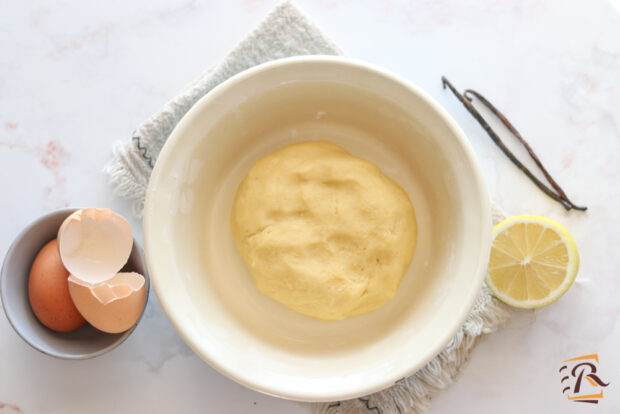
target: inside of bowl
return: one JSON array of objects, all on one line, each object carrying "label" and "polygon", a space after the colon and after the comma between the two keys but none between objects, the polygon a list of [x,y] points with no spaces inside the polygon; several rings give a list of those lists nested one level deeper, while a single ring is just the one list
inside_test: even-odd
[{"label": "inside of bowl", "polygon": [[[371,74],[343,74],[333,70],[271,73],[243,79],[198,105],[179,126],[159,159],[147,203],[145,229],[151,274],[163,307],[189,344],[210,363],[249,386],[290,398],[300,398],[299,389],[306,389],[303,399],[325,399],[328,390],[352,396],[369,384],[380,388],[420,367],[442,348],[464,317],[480,284],[480,262],[485,256],[485,232],[489,232],[488,205],[480,201],[484,192],[472,164],[471,153],[456,137],[455,129],[428,102],[390,79]],[[372,313],[335,322],[319,321],[294,312],[259,292],[235,246],[229,224],[230,212],[237,187],[256,160],[290,143],[319,139],[336,143],[357,156],[375,163],[407,192],[415,208],[418,225],[418,248],[395,298]]]},{"label": "inside of bowl", "polygon": [[[34,222],[21,233],[10,248],[3,264],[1,285],[2,302],[7,318],[18,334],[32,347],[45,354],[64,359],[85,359],[101,355],[122,343],[134,329],[136,325],[125,332],[113,334],[101,332],[87,323],[74,331],[63,333],[52,331],[39,322],[31,308],[28,293],[28,285],[31,266],[37,254],[46,243],[55,238],[61,224],[75,209],[68,209],[54,212]],[[135,241],[131,254],[122,271],[136,271],[145,275],[148,293],[149,281],[145,271],[143,253]]]}]

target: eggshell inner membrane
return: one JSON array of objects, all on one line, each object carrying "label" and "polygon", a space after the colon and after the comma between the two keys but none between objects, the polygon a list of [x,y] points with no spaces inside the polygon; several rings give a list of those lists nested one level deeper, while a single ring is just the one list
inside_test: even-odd
[{"label": "eggshell inner membrane", "polygon": [[130,225],[124,218],[108,209],[98,209],[90,208],[76,211],[65,220],[59,229],[58,236],[60,254],[64,265],[73,276],[89,284],[96,284],[108,280],[121,270],[128,259],[132,249],[133,241]]},{"label": "eggshell inner membrane", "polygon": [[128,273],[119,273],[107,281],[96,284],[88,284],[72,275],[68,278],[71,297],[78,310],[87,321],[97,329],[110,333],[117,333],[125,331],[130,328],[136,323],[142,312],[146,298],[145,280],[143,276],[134,272]]}]

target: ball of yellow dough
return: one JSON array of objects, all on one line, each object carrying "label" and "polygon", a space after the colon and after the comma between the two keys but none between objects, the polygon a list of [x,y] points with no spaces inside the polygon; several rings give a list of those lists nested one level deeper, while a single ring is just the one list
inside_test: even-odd
[{"label": "ball of yellow dough", "polygon": [[417,229],[414,209],[406,193],[374,164],[351,155],[341,147],[327,142],[306,142],[288,146],[263,158],[254,165],[239,187],[233,205],[230,223],[237,247],[260,291],[295,311],[322,320],[337,320],[373,311],[392,298],[409,266],[415,250]]}]

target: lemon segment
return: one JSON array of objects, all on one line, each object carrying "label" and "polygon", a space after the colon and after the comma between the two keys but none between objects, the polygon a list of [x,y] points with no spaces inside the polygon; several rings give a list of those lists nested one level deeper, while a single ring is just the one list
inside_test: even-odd
[{"label": "lemon segment", "polygon": [[513,216],[493,228],[493,241],[486,280],[488,286],[497,298],[510,305],[521,308],[536,308],[548,305],[562,296],[574,281],[579,265],[579,257],[576,244],[567,230],[560,224],[544,217],[529,215]]}]

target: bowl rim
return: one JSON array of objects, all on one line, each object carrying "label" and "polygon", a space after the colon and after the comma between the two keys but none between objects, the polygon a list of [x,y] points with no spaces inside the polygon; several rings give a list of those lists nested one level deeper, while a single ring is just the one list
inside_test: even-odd
[{"label": "bowl rim", "polygon": [[[104,354],[114,349],[124,342],[131,334],[135,330],[143,315],[147,306],[150,287],[150,276],[145,274],[146,292],[145,304],[139,317],[135,324],[129,329],[121,334],[116,341],[105,347],[93,352],[84,354],[55,353],[41,348],[31,342],[25,337],[20,328],[5,305],[7,301],[5,285],[8,272],[7,267],[9,261],[14,253],[18,243],[30,232],[34,230],[42,223],[54,216],[66,215],[66,217],[81,208],[72,207],[55,210],[41,216],[27,224],[15,237],[9,247],[4,257],[2,266],[0,270],[0,300],[2,304],[3,311],[10,325],[20,338],[31,347],[41,353],[56,358],[64,360],[84,360],[94,358]],[[134,236],[133,242],[137,249],[141,260],[146,264],[146,260],[145,253],[137,241]]]},{"label": "bowl rim", "polygon": [[[185,342],[193,351],[218,372],[253,390],[277,397],[298,401],[317,402],[343,400],[360,397],[388,388],[400,380],[412,375],[441,352],[463,324],[474,304],[484,280],[491,246],[491,207],[485,180],[471,144],[463,131],[449,113],[425,91],[404,77],[374,64],[350,57],[322,55],[309,55],[282,58],[257,65],[232,76],[215,87],[196,102],[177,124],[163,146],[151,175],[145,198],[143,221],[143,238],[147,267],[152,279],[152,286],[166,316]],[[480,230],[480,246],[478,264],[472,283],[475,287],[467,299],[459,315],[445,332],[435,347],[415,363],[396,368],[391,373],[373,381],[368,381],[363,387],[340,389],[303,390],[290,388],[285,384],[266,384],[261,382],[260,375],[248,374],[248,371],[230,369],[225,362],[200,347],[186,330],[182,318],[174,310],[174,305],[164,293],[160,285],[157,269],[153,268],[149,247],[157,241],[151,238],[152,216],[154,208],[152,201],[156,186],[164,172],[161,167],[171,158],[176,145],[181,139],[185,130],[215,98],[234,85],[260,73],[282,66],[303,64],[305,63],[328,64],[346,66],[359,70],[370,72],[377,76],[386,78],[398,84],[412,94],[418,97],[442,118],[463,151],[465,160],[469,164],[481,207],[481,222],[486,223]]]}]

